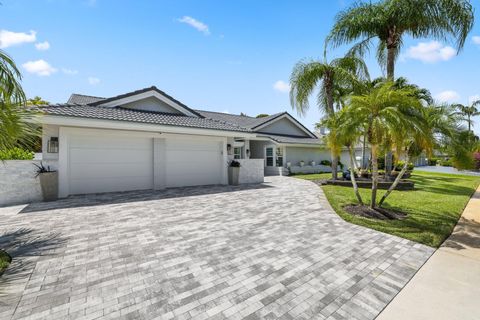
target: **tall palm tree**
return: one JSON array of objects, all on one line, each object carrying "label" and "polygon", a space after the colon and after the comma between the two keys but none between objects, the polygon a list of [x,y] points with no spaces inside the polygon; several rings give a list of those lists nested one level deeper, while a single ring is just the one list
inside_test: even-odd
[{"label": "tall palm tree", "polygon": [[379,150],[383,142],[386,138],[391,139],[392,143],[399,146],[403,144],[404,139],[410,134],[422,130],[422,126],[420,113],[423,106],[420,101],[416,98],[412,89],[408,88],[395,88],[393,82],[386,82],[379,86],[374,88],[368,93],[360,95],[354,95],[349,99],[349,104],[345,109],[345,125],[354,128],[359,128],[366,127],[368,140],[371,147],[372,159],[372,194],[370,207],[374,208],[378,205],[376,201],[378,185],[378,156]]},{"label": "tall palm tree", "polygon": [[[343,106],[342,100],[342,96],[347,94],[345,88],[355,86],[362,79],[366,79],[369,77],[368,70],[363,60],[354,56],[348,56],[335,59],[329,62],[325,59],[322,61],[311,60],[311,61],[302,60],[296,64],[292,72],[290,79],[291,88],[290,93],[290,100],[292,108],[297,110],[300,115],[304,115],[309,108],[309,100],[314,91],[319,87],[317,98],[317,103],[320,109],[327,118],[333,116],[337,110]],[[338,155],[332,150],[332,178],[337,180],[337,175]]]},{"label": "tall palm tree", "polygon": [[474,10],[468,0],[384,0],[374,3],[357,2],[337,15],[334,25],[326,41],[328,45],[336,47],[353,42],[359,41],[351,50],[363,54],[370,50],[375,40],[377,41],[376,48],[376,56],[379,63],[387,72],[387,78],[394,80],[395,63],[403,44],[403,36],[410,36],[414,38],[432,38],[442,42],[452,37],[459,52],[462,49],[466,39],[474,24]]},{"label": "tall palm tree", "polygon": [[24,92],[20,84],[21,76],[20,71],[19,71],[11,57],[8,56],[4,51],[0,50],[0,101],[5,102],[10,102],[16,104],[23,104],[26,100]]},{"label": "tall palm tree", "polygon": [[480,112],[477,108],[477,106],[480,106],[480,100],[476,100],[478,101],[474,101],[469,105],[455,104],[454,106],[457,110],[457,114],[463,117],[464,121],[468,122],[467,123],[469,133],[470,132],[472,131],[473,123],[473,119],[471,119],[475,116],[479,116]]}]

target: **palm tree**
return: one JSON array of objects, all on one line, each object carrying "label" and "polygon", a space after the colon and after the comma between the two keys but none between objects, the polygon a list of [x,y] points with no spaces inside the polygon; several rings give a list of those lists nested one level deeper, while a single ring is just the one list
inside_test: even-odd
[{"label": "palm tree", "polygon": [[[291,88],[290,93],[290,101],[293,109],[297,110],[298,114],[304,115],[309,108],[309,98],[320,85],[320,90],[318,91],[317,102],[320,109],[327,118],[333,116],[337,110],[343,106],[342,101],[342,96],[346,93],[345,88],[354,86],[359,83],[359,79],[365,79],[369,77],[367,68],[362,59],[354,56],[348,56],[335,59],[330,62],[326,61],[309,61],[303,60],[297,63],[292,72],[290,79]],[[332,148],[332,179],[337,179],[337,174],[338,156]]]},{"label": "palm tree", "polygon": [[353,128],[367,128],[367,133],[368,141],[371,147],[372,159],[372,186],[371,209],[377,206],[376,202],[378,182],[378,155],[380,147],[385,139],[390,139],[395,146],[399,148],[406,143],[402,142],[414,132],[421,131],[423,127],[420,115],[423,106],[420,101],[416,98],[413,90],[409,88],[395,88],[393,82],[387,82],[372,89],[369,93],[358,95],[353,95],[350,99],[349,104],[345,110],[344,125]]},{"label": "palm tree", "polygon": [[31,98],[26,101],[26,105],[29,106],[35,106],[48,105],[49,103],[48,101],[44,100],[39,96],[35,96],[34,98]]},{"label": "palm tree", "polygon": [[468,131],[470,132],[472,131],[473,123],[473,119],[471,119],[475,116],[479,116],[480,112],[477,108],[477,106],[480,106],[480,100],[476,100],[478,101],[474,101],[469,105],[455,104],[454,107],[458,110],[457,114],[463,117],[464,121],[466,121],[468,126]]},{"label": "palm tree", "polygon": [[25,94],[20,84],[21,76],[20,72],[16,66],[13,60],[4,52],[0,49],[0,101],[5,102],[10,102],[16,104],[23,104],[25,101]]},{"label": "palm tree", "polygon": [[351,50],[362,55],[371,49],[373,41],[377,40],[376,49],[376,56],[379,63],[387,72],[387,79],[394,80],[395,63],[403,44],[403,37],[407,35],[416,38],[432,38],[442,42],[452,37],[459,52],[462,49],[468,34],[474,25],[474,15],[472,6],[468,0],[420,0],[416,1],[406,0],[383,0],[379,2],[373,3],[358,2],[338,14],[333,27],[326,41],[328,45],[336,47],[353,42],[359,41]]}]

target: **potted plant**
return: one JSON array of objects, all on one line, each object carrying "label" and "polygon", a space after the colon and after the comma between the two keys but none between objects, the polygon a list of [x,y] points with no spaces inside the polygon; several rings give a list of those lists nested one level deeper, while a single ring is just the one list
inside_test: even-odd
[{"label": "potted plant", "polygon": [[40,165],[33,163],[37,168],[35,177],[39,177],[40,181],[41,188],[44,201],[52,201],[57,199],[58,195],[58,175],[57,171],[50,169],[50,166],[45,167],[41,161]]},{"label": "potted plant", "polygon": [[239,162],[235,160],[231,160],[228,165],[228,181],[229,185],[238,185],[239,183],[239,173],[241,165],[240,162]]},{"label": "potted plant", "polygon": [[300,167],[303,167],[305,163],[302,159],[299,164],[300,164]]},{"label": "potted plant", "polygon": [[316,164],[316,162],[315,161],[311,161],[311,166],[315,166]]},{"label": "potted plant", "polygon": [[287,168],[291,168],[291,162],[287,162],[286,164]]}]

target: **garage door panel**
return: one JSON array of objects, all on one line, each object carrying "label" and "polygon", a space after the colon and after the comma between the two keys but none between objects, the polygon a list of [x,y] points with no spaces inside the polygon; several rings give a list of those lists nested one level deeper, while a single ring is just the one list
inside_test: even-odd
[{"label": "garage door panel", "polygon": [[150,177],[152,170],[148,167],[152,164],[145,162],[144,164],[132,162],[130,163],[122,162],[120,163],[79,163],[72,165],[70,172],[70,176],[72,179],[93,178],[100,177],[104,178],[117,177],[134,177],[138,176],[143,177]]},{"label": "garage door panel", "polygon": [[103,148],[105,149],[79,148],[71,148],[70,151],[71,163],[109,163],[121,161],[126,163],[130,162],[139,163],[148,163],[152,161],[150,159],[151,155],[151,149],[134,150],[122,149],[111,149]]},{"label": "garage door panel", "polygon": [[69,136],[69,188],[70,194],[123,191],[149,189],[153,188],[153,142],[151,138],[130,137],[123,135],[113,135],[109,133],[104,135],[75,135]]},{"label": "garage door panel", "polygon": [[222,164],[223,156],[221,155],[222,145],[219,141],[207,141],[195,139],[190,140],[186,139],[173,139],[167,142],[166,163],[167,172],[166,175],[166,183],[167,187],[191,186],[199,185],[218,184],[222,184],[222,172],[223,168]]}]

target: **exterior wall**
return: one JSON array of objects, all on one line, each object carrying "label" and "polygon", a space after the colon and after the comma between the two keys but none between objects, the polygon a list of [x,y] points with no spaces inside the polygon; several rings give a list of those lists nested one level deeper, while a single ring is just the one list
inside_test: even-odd
[{"label": "exterior wall", "polygon": [[239,184],[258,183],[264,183],[264,164],[263,159],[241,159],[237,161],[239,161],[241,165],[239,173]]},{"label": "exterior wall", "polygon": [[267,141],[250,141],[250,153],[251,151],[250,158],[253,159],[264,159],[265,156],[264,151],[265,146],[273,144],[271,142]]},{"label": "exterior wall", "polygon": [[289,119],[285,118],[276,121],[258,131],[260,132],[276,134],[290,135],[299,136],[307,136],[305,132],[299,128],[296,124],[292,123]]},{"label": "exterior wall", "polygon": [[[8,160],[6,161],[0,162],[0,206],[4,206],[16,204],[23,204],[35,201],[41,201],[42,197],[39,179],[35,178],[36,172],[36,168],[33,163],[40,164],[40,161],[36,160],[31,161],[27,160]],[[46,166],[56,167],[56,162],[51,160],[42,162]]]},{"label": "exterior wall", "polygon": [[169,113],[182,114],[177,110],[175,109],[163,102],[154,97],[150,97],[141,100],[125,104],[121,107],[128,108],[148,111],[163,112]]},{"label": "exterior wall", "polygon": [[290,162],[292,166],[299,166],[300,161],[304,161],[306,165],[313,161],[315,161],[317,165],[323,160],[330,160],[331,158],[330,153],[327,149],[323,149],[317,146],[313,147],[294,147],[286,146],[286,159],[285,163]]}]

